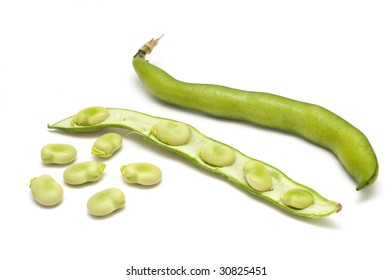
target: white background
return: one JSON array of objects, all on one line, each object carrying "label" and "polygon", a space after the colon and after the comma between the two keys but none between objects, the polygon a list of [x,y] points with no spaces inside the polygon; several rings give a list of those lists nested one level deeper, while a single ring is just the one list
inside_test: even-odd
[{"label": "white background", "polygon": [[[366,279],[390,279],[391,229],[391,187],[390,110],[392,50],[391,36],[392,16],[388,1],[172,1],[118,1],[114,0],[20,1],[0,1],[0,46],[1,182],[0,186],[1,228],[0,233],[1,279],[164,279],[156,276],[134,277],[125,275],[129,267],[178,268],[207,268],[217,271],[211,276],[165,277],[172,279]],[[248,195],[220,177],[209,173],[181,158],[121,129],[125,144],[114,157],[106,161],[107,167],[101,182],[81,187],[69,187],[62,180],[63,167],[45,167],[40,160],[40,148],[49,142],[72,143],[78,150],[77,161],[91,160],[90,146],[102,132],[87,134],[66,134],[48,130],[46,126],[76,113],[82,108],[93,105],[126,108],[158,116],[180,120],[192,124],[205,134],[275,166],[295,180],[315,189],[328,198],[344,204],[341,212],[323,219],[312,220],[287,214],[271,204]],[[164,37],[148,59],[179,79],[191,82],[215,83],[248,90],[265,91],[321,105],[344,117],[367,135],[378,155],[380,167],[379,180],[370,188],[359,192],[355,191],[356,184],[331,153],[298,137],[244,123],[218,119],[164,104],[149,95],[141,85],[131,65],[132,55],[147,41],[164,33]],[[91,194],[108,187],[119,187],[127,197],[126,207],[108,218],[96,219],[88,215],[85,204]],[[63,185],[65,195],[62,204],[50,209],[41,207],[31,198],[29,179],[45,173],[50,174]],[[163,180],[157,187],[143,188],[125,184],[118,169],[121,165],[140,161],[152,162],[162,168]],[[219,276],[220,266],[266,266],[267,276]]]}]

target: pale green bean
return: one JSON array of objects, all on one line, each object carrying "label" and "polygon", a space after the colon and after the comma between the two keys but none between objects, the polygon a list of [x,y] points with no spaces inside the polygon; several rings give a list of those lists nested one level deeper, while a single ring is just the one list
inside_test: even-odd
[{"label": "pale green bean", "polygon": [[156,166],[152,164],[148,163],[130,163],[132,164],[125,165],[120,168],[123,177],[125,181],[132,184],[133,183],[142,185],[147,186],[156,185],[161,181],[162,177],[162,173],[160,169]]},{"label": "pale green bean", "polygon": [[32,194],[33,198],[40,204],[44,206],[53,206],[58,204],[62,201],[63,197],[63,189],[60,184],[55,181],[50,175],[45,174],[34,178],[30,180],[30,187]]},{"label": "pale green bean", "polygon": [[52,144],[48,144],[44,146],[41,150],[41,160],[46,164],[67,164],[74,161],[76,159],[77,153],[76,149],[71,145],[67,144],[54,143]]},{"label": "pale green bean", "polygon": [[267,191],[271,189],[272,185],[272,177],[268,172],[267,168],[265,166],[262,162],[254,160],[250,160],[244,165],[243,169],[246,180],[251,187],[259,191]]},{"label": "pale green bean", "polygon": [[189,141],[191,133],[187,125],[181,123],[168,120],[162,120],[157,123],[152,131],[157,138],[162,142],[169,145],[176,146],[184,145]]},{"label": "pale green bean", "polygon": [[96,193],[90,197],[87,203],[87,208],[89,213],[94,216],[104,216],[108,215],[113,212],[124,207],[126,201],[124,193],[120,189],[114,188],[110,188]]},{"label": "pale green bean", "polygon": [[89,182],[93,182],[98,181],[101,177],[107,164],[101,162],[93,161],[87,161],[83,162],[75,163],[64,170],[63,177],[65,182],[71,185],[80,185]]},{"label": "pale green bean", "polygon": [[93,106],[84,109],[78,112],[78,113],[74,118],[73,122],[77,125],[82,126],[88,126],[92,125],[97,124],[105,120],[109,115],[108,111],[104,107],[98,106]]},{"label": "pale green bean", "polygon": [[200,156],[202,160],[209,164],[213,166],[220,167],[228,166],[234,163],[235,159],[235,154],[233,150],[229,147],[226,145],[219,143],[213,142],[205,145],[202,150]]},{"label": "pale green bean", "polygon": [[94,143],[92,149],[92,154],[93,154],[101,158],[108,158],[112,156],[117,150],[121,148],[122,144],[122,136],[117,133],[107,133],[105,134],[100,136]]},{"label": "pale green bean", "polygon": [[304,209],[308,207],[313,204],[314,200],[314,199],[313,195],[309,192],[305,190],[299,189],[293,189],[288,191],[283,194],[282,199],[283,203],[288,206],[297,209]]}]

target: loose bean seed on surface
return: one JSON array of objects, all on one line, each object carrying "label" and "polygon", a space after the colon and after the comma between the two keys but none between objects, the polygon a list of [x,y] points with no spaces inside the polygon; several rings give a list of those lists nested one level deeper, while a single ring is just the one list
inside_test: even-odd
[{"label": "loose bean seed on surface", "polygon": [[[219,168],[201,160],[201,153],[204,147],[208,145],[215,145],[219,142],[206,136],[189,124],[184,124],[191,130],[190,138],[186,145],[175,146],[166,144],[159,140],[152,132],[157,123],[165,119],[145,114],[131,110],[115,108],[108,108],[109,117],[98,124],[87,126],[78,126],[73,121],[74,116],[69,117],[54,124],[48,127],[69,132],[88,132],[111,127],[122,128],[136,133],[153,143],[165,149],[176,153],[189,160],[196,165],[210,171],[221,175],[237,186],[254,195],[263,198],[286,211],[297,215],[314,218],[320,218],[341,211],[341,205],[334,201],[329,200],[322,196],[314,190],[290,179],[282,172],[273,166],[266,164],[264,166],[274,179],[272,181],[272,187],[267,191],[260,191],[256,188],[264,188],[266,184],[256,184],[260,178],[266,178],[258,168],[254,168],[257,172],[253,173],[248,170],[244,170],[244,166],[248,161],[256,160],[242,153],[234,148],[222,143],[225,148],[224,158],[234,158],[226,155],[233,153],[235,159],[233,163],[223,168]],[[302,209],[298,209],[286,206],[282,201],[282,195],[292,189],[299,189],[310,193],[313,197],[313,206]],[[123,171],[127,173],[126,176],[132,182],[137,182],[144,176],[135,176],[144,173],[138,171],[133,167],[129,168],[131,172],[128,174],[128,167],[122,167]],[[148,176],[147,184],[159,182],[160,176],[153,176],[154,181]],[[187,179],[197,181],[197,177],[196,178]],[[159,171],[154,174],[160,174]],[[245,177],[247,172],[248,178]],[[253,183],[253,187],[249,186]]]},{"label": "loose bean seed on surface", "polygon": [[304,190],[298,189],[295,189],[288,191],[282,196],[282,200],[284,204],[290,207],[292,207],[296,209],[303,209],[308,207],[313,204],[314,200],[314,198],[312,194]]},{"label": "loose bean seed on surface", "polygon": [[223,144],[219,143],[207,143],[203,148],[200,155],[203,161],[213,166],[220,167],[228,166],[234,163],[235,159],[235,154],[231,148]]},{"label": "loose bean seed on surface", "polygon": [[166,120],[161,120],[154,126],[153,132],[158,139],[162,142],[169,145],[176,146],[184,145],[189,141],[191,133],[187,125],[183,124],[183,123]]},{"label": "loose bean seed on surface", "polygon": [[272,178],[265,166],[264,164],[258,161],[254,160],[250,160],[244,165],[243,169],[246,180],[251,187],[259,191],[266,191],[271,189],[272,185]]},{"label": "loose bean seed on surface", "polygon": [[87,208],[89,213],[94,216],[104,216],[108,215],[113,212],[124,207],[126,201],[124,193],[120,189],[114,188],[110,188],[96,193],[90,197],[87,203]]},{"label": "loose bean seed on surface", "polygon": [[63,177],[65,182],[71,185],[80,185],[89,182],[93,182],[98,181],[101,177],[107,164],[101,162],[93,161],[87,161],[83,162],[75,163],[64,170]]},{"label": "loose bean seed on surface", "polygon": [[41,150],[41,160],[46,164],[67,164],[74,161],[76,159],[77,153],[76,149],[71,145],[67,144],[54,143],[52,144],[48,144],[44,146]]},{"label": "loose bean seed on surface", "polygon": [[126,182],[149,186],[158,184],[162,178],[162,173],[160,169],[156,166],[152,164],[148,163],[133,163],[131,164],[125,165],[120,168],[122,175]]},{"label": "loose bean seed on surface", "polygon": [[121,147],[122,143],[122,136],[117,133],[108,133],[101,135],[94,143],[92,149],[92,154],[93,154],[101,158],[108,158],[110,157]]},{"label": "loose bean seed on surface", "polygon": [[30,187],[32,194],[33,198],[40,204],[44,206],[53,206],[58,204],[62,201],[63,197],[63,189],[60,184],[55,181],[50,175],[45,174],[34,178],[30,180]]}]

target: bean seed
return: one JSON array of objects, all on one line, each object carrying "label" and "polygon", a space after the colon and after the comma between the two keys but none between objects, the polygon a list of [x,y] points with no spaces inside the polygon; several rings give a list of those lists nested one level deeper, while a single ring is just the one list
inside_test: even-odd
[{"label": "bean seed", "polygon": [[109,113],[107,109],[103,107],[97,106],[92,106],[94,107],[89,107],[82,110],[78,112],[74,119],[74,123],[80,126],[89,126],[98,124],[103,121],[107,118],[109,117]]},{"label": "bean seed", "polygon": [[134,163],[125,165],[120,168],[122,175],[126,182],[130,183],[134,183],[142,185],[149,186],[157,184],[161,181],[162,177],[161,170],[156,166],[152,164],[148,163]]},{"label": "bean seed", "polygon": [[161,120],[154,126],[153,132],[158,139],[162,142],[169,145],[176,146],[184,145],[189,141],[191,133],[189,127],[182,123],[173,121],[165,120]]},{"label": "bean seed", "polygon": [[41,150],[41,157],[42,161],[46,164],[67,164],[75,160],[76,158],[77,153],[76,149],[72,146],[68,144],[46,144]]},{"label": "bean seed", "polygon": [[105,216],[119,209],[124,207],[126,201],[124,193],[120,189],[114,188],[110,188],[96,193],[90,197],[87,203],[87,208],[89,213],[94,216]]},{"label": "bean seed", "polygon": [[76,163],[70,166],[64,171],[63,176],[65,182],[71,185],[80,185],[89,182],[93,182],[98,181],[101,177],[107,164],[101,162],[93,161],[87,161],[85,162]]},{"label": "bean seed", "polygon": [[60,184],[55,181],[50,175],[45,174],[38,177],[36,177],[30,180],[30,187],[32,194],[33,198],[39,203],[44,206],[53,206],[61,202],[63,198],[63,190]]},{"label": "bean seed", "polygon": [[122,143],[122,136],[116,133],[107,133],[105,134],[100,136],[94,143],[92,149],[92,154],[102,158],[108,158],[110,157],[121,147]]},{"label": "bean seed", "polygon": [[204,146],[201,153],[201,157],[203,161],[213,166],[220,167],[228,166],[234,163],[235,159],[235,154],[231,148],[223,144],[217,143],[213,142],[215,143],[209,143]]},{"label": "bean seed", "polygon": [[254,160],[250,160],[244,165],[243,169],[245,176],[246,180],[251,187],[259,191],[266,191],[271,189],[272,185],[272,178],[265,166],[262,162]]},{"label": "bean seed", "polygon": [[296,209],[304,209],[308,207],[313,204],[314,200],[314,198],[312,194],[304,190],[298,189],[295,189],[285,192],[281,199],[286,206],[292,207]]}]

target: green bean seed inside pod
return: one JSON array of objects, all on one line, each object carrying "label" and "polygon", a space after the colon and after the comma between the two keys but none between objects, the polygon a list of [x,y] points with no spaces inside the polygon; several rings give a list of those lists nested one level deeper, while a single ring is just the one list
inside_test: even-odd
[{"label": "green bean seed inside pod", "polygon": [[244,165],[243,169],[246,181],[247,181],[250,186],[256,190],[261,191],[266,191],[271,189],[272,185],[272,178],[265,166],[262,162],[254,160],[250,160]]},{"label": "green bean seed inside pod", "polygon": [[89,213],[94,216],[105,216],[115,211],[124,207],[126,201],[124,193],[120,190],[116,188],[110,188],[96,193],[90,197],[87,203],[87,208]]},{"label": "green bean seed inside pod", "polygon": [[76,163],[70,166],[64,171],[63,176],[65,182],[71,185],[80,185],[85,183],[90,182],[98,181],[101,177],[107,164],[101,162],[93,161],[87,161],[85,162]]},{"label": "green bean seed inside pod", "polygon": [[204,146],[200,155],[203,161],[213,166],[220,167],[228,166],[234,163],[235,159],[235,154],[231,148],[223,144],[217,143],[209,143]]},{"label": "green bean seed inside pod", "polygon": [[157,184],[161,181],[162,177],[162,173],[160,169],[156,166],[152,164],[148,163],[133,163],[131,164],[125,165],[120,168],[122,175],[126,182],[133,184],[134,183],[142,185],[149,186]]},{"label": "green bean seed inside pod", "polygon": [[105,119],[109,117],[109,113],[107,109],[105,107],[97,106],[93,106],[84,109],[78,112],[74,119],[74,123],[80,126],[86,126],[98,124],[105,120]]},{"label": "green bean seed inside pod", "polygon": [[68,144],[59,144],[56,143],[52,144],[48,144],[44,146],[41,150],[41,160],[46,164],[67,164],[75,160],[77,155],[77,153],[76,149],[72,146]]},{"label": "green bean seed inside pod", "polygon": [[283,202],[286,206],[292,207],[296,209],[304,209],[310,206],[314,202],[314,198],[312,194],[304,190],[298,189],[292,189],[294,190],[287,191],[281,198]]},{"label": "green bean seed inside pod", "polygon": [[158,139],[162,142],[169,145],[176,146],[184,145],[189,141],[191,134],[189,127],[186,124],[178,122],[166,120],[161,120],[154,126],[153,132]]},{"label": "green bean seed inside pod", "polygon": [[92,149],[92,154],[102,158],[108,158],[112,156],[122,145],[122,136],[116,133],[107,133],[102,135],[94,142]]},{"label": "green bean seed inside pod", "polygon": [[63,198],[63,189],[60,184],[55,181],[50,175],[45,174],[38,177],[36,177],[30,180],[30,187],[32,194],[33,198],[40,204],[44,206],[53,206],[61,202]]}]

